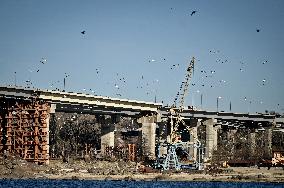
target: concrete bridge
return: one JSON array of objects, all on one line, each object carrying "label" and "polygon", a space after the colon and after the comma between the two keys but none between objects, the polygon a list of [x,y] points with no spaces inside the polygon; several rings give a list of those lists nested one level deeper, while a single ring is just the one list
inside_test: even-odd
[{"label": "concrete bridge", "polygon": [[[180,113],[185,123],[191,127],[192,133],[194,137],[198,138],[198,130],[202,125],[205,130],[205,158],[209,159],[211,157],[213,149],[217,149],[218,144],[219,134],[224,129],[228,134],[227,136],[233,132],[234,133],[239,130],[249,129],[248,137],[252,143],[255,143],[255,133],[259,131],[265,132],[267,142],[266,146],[267,153],[272,153],[272,131],[280,131],[284,132],[284,118],[279,117],[275,115],[265,114],[254,114],[242,113],[222,112],[198,110],[185,109]],[[170,111],[170,107],[162,107],[160,110],[162,120],[167,121]],[[173,119],[177,117],[176,114],[172,114]]]},{"label": "concrete bridge", "polygon": [[94,95],[78,93],[68,92],[64,92],[48,90],[43,90],[35,89],[20,87],[0,87],[0,96],[8,98],[21,99],[26,99],[37,98],[37,100],[43,100],[53,105],[56,111],[73,112],[93,114],[100,113],[104,113],[111,114],[111,113],[127,115],[136,115],[142,112],[157,112],[162,105],[161,103],[156,103],[141,101],[123,99],[106,97]]},{"label": "concrete bridge", "polygon": [[[8,139],[6,145],[1,145],[2,149],[15,150],[25,158],[33,161],[44,162],[48,161],[49,155],[49,117],[56,112],[64,112],[83,113],[101,115],[99,119],[102,127],[101,147],[103,151],[104,146],[114,146],[114,125],[118,120],[120,116],[129,116],[137,119],[138,123],[142,124],[142,137],[145,138],[147,147],[145,151],[151,158],[155,158],[156,135],[157,127],[164,126],[168,127],[168,120],[170,111],[170,107],[165,107],[160,103],[156,103],[107,97],[78,93],[35,89],[20,87],[0,87],[0,122],[3,129],[0,137],[6,136]],[[185,122],[192,127],[192,131],[195,137],[197,137],[198,128],[202,125],[206,128],[206,157],[210,158],[212,149],[217,146],[218,138],[218,130],[225,128],[229,129],[248,128],[254,130],[263,129],[267,130],[268,140],[271,140],[271,128],[275,127],[279,130],[283,130],[284,119],[274,115],[262,114],[253,114],[222,112],[215,112],[185,109],[181,114]],[[33,129],[33,134],[28,133],[22,125]],[[104,115],[111,115],[111,122],[107,123]],[[32,119],[33,125],[26,123],[24,119]],[[268,150],[271,150],[271,144],[268,144]],[[18,126],[12,124],[16,121]]]}]

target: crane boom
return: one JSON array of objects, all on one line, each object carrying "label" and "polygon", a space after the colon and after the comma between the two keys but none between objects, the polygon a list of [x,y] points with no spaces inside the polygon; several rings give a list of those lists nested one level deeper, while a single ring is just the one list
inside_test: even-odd
[{"label": "crane boom", "polygon": [[176,97],[174,101],[174,104],[177,108],[176,103],[179,98],[179,105],[178,107],[181,112],[183,110],[186,96],[188,93],[189,84],[190,80],[192,77],[194,70],[194,68],[195,58],[193,57],[189,64],[189,66],[187,68],[185,80],[181,85]]},{"label": "crane boom", "polygon": [[[190,80],[192,77],[194,70],[195,58],[193,57],[188,66],[186,71],[186,75],[185,79],[182,83],[180,87],[176,97],[174,101],[174,108],[171,108],[170,111],[170,123],[171,127],[170,138],[170,143],[174,140],[177,135],[178,128],[181,122],[183,124],[190,133],[192,136],[190,127],[187,126],[183,120],[182,116],[181,116],[180,112],[182,112],[184,108],[185,99],[188,92]],[[176,108],[177,108],[176,103],[179,98],[179,105],[177,111]],[[195,138],[197,142],[199,142],[197,138]],[[175,118],[175,122],[174,120]]]}]

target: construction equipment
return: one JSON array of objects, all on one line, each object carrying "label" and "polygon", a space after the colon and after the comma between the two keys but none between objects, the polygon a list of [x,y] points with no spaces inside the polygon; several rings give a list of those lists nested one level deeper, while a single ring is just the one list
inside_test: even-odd
[{"label": "construction equipment", "polygon": [[[155,165],[154,163],[155,168],[165,170],[176,169],[174,170],[189,169],[203,170],[202,156],[203,152],[203,148],[199,145],[189,142],[179,142],[171,144],[169,143],[164,143],[159,145],[158,150],[158,160],[156,160]],[[196,148],[197,150],[197,159],[195,159],[188,152],[189,148]],[[167,155],[160,155],[160,151],[162,147],[166,147],[167,151]],[[182,160],[178,159],[183,157],[178,156],[177,152],[178,148],[184,154],[180,154],[184,156]]]},{"label": "construction equipment", "polygon": [[[200,141],[196,138],[192,132],[191,128],[184,122],[183,118],[180,114],[184,109],[185,98],[188,92],[191,77],[194,71],[194,65],[195,61],[194,56],[189,64],[187,68],[185,80],[181,85],[176,97],[174,101],[174,104],[170,110],[170,136],[166,143],[161,143],[158,147],[158,157],[154,165],[154,167],[164,170],[169,170],[171,169],[180,170],[184,168],[189,169],[196,169],[200,170],[203,169],[203,163],[201,162],[203,158],[203,148],[201,145]],[[179,133],[179,126],[182,124],[186,130],[190,133],[190,137],[193,137],[194,142],[182,142]],[[189,150],[195,150],[196,154],[189,154]],[[166,150],[166,154],[162,155],[160,154],[163,147],[165,152]],[[183,154],[178,155],[176,150],[180,150]],[[181,162],[183,155],[184,157],[185,163]],[[177,107],[177,101],[179,102]]]},{"label": "construction equipment", "polygon": [[274,151],[273,154],[272,162],[271,162],[273,166],[283,166],[284,168],[284,151]]},{"label": "construction equipment", "polygon": [[[176,97],[174,101],[174,104],[170,110],[170,122],[171,126],[170,141],[171,143],[174,139],[175,141],[176,134],[178,130],[179,124],[182,123],[190,133],[190,128],[187,126],[183,120],[181,115],[180,114],[184,109],[185,98],[188,93],[189,85],[189,83],[194,71],[195,58],[193,57],[189,64],[189,65],[187,68],[185,79],[182,83]],[[176,103],[178,100],[179,98],[179,104],[177,108]],[[175,122],[174,124],[174,120],[175,118]]]},{"label": "construction equipment", "polygon": [[189,66],[187,68],[186,76],[184,81],[182,83],[176,96],[174,100],[174,104],[173,107],[174,107],[178,106],[176,104],[179,98],[179,107],[178,105],[179,111],[183,111],[185,100],[185,98],[188,92],[189,84],[189,83],[194,71],[195,58],[193,57],[189,64]]}]

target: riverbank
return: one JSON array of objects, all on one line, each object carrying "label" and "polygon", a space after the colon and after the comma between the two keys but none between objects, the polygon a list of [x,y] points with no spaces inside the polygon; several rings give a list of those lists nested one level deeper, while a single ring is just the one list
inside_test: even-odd
[{"label": "riverbank", "polygon": [[219,173],[211,173],[209,174],[204,171],[196,172],[198,171],[193,171],[174,173],[175,172],[167,173],[163,173],[159,172],[155,173],[143,173],[138,171],[137,164],[133,162],[116,161],[112,162],[104,161],[96,161],[86,162],[83,160],[70,161],[69,163],[63,163],[62,160],[51,160],[49,165],[38,165],[24,161],[21,159],[13,158],[9,160],[3,160],[0,166],[0,178],[3,179],[67,179],[90,180],[112,180],[135,181],[209,181],[250,182],[284,182],[284,168],[269,168],[262,167],[259,169],[256,167],[231,167],[224,169],[220,169]]},{"label": "riverbank", "polygon": [[137,173],[121,175],[98,175],[85,172],[87,171],[72,172],[72,171],[55,175],[54,174],[48,175],[44,175],[40,178],[57,179],[69,179],[92,180],[120,180],[143,181],[219,181],[240,182],[238,181],[245,182],[284,182],[284,170],[277,168],[272,168],[268,171],[266,168],[256,169],[258,168],[235,167],[227,169],[231,172],[225,172],[218,174],[213,175],[202,173],[186,173],[182,172],[178,173],[145,173],[143,174]]}]

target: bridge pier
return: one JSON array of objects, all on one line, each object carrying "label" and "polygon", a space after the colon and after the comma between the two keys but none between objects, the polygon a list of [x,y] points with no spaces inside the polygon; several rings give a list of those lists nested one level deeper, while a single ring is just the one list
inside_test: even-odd
[{"label": "bridge pier", "polygon": [[56,104],[50,104],[49,113],[49,114],[46,118],[46,135],[47,133],[46,140],[46,147],[45,145],[46,151],[46,156],[48,160],[46,162],[47,166],[49,164],[50,154],[50,133],[49,135],[50,131],[50,123],[52,120],[50,119],[54,118],[55,113],[56,109]]},{"label": "bridge pier", "polygon": [[[191,129],[190,136],[190,142],[195,143],[198,139],[198,128],[201,124],[201,122],[197,119],[194,119],[190,120],[190,125]],[[189,149],[189,153],[193,158],[193,160],[196,160],[197,158],[197,149],[196,147],[192,147]]]},{"label": "bridge pier", "polygon": [[214,127],[214,126],[216,123],[215,119],[212,118],[205,121],[203,123],[206,127],[206,141],[205,156],[205,160],[209,160],[211,158],[213,150],[217,148],[218,140],[218,132],[219,126]]},{"label": "bridge pier", "polygon": [[265,141],[264,151],[265,153],[265,157],[268,159],[272,158],[272,128],[268,127],[270,128],[265,129],[265,134],[264,132],[265,136],[264,134],[265,138],[264,139]]},{"label": "bridge pier", "polygon": [[114,141],[115,131],[114,133],[115,128],[115,124],[116,124],[118,120],[118,116],[116,115],[102,115],[96,117],[98,121],[98,122],[101,126],[101,154],[103,155],[107,155],[106,151],[107,147],[112,148],[114,147]]},{"label": "bridge pier", "polygon": [[253,130],[253,132],[250,132],[248,136],[248,140],[249,146],[250,150],[249,148],[250,153],[250,157],[253,158],[255,156],[256,144],[256,134]]},{"label": "bridge pier", "polygon": [[156,122],[159,122],[160,120],[158,116],[156,115],[152,115],[150,116],[145,116],[141,117],[138,119],[137,120],[138,123],[142,124],[142,139],[143,155],[147,158],[152,160],[156,158],[155,155],[156,134]]},{"label": "bridge pier", "polygon": [[[167,141],[168,128],[168,124],[167,121],[163,121],[159,123],[158,122],[159,130],[159,134],[158,132],[159,136],[158,139],[159,140],[159,144],[164,143]],[[157,155],[163,156],[167,154],[167,148],[165,147],[160,147],[159,152],[158,150],[159,154]]]}]

